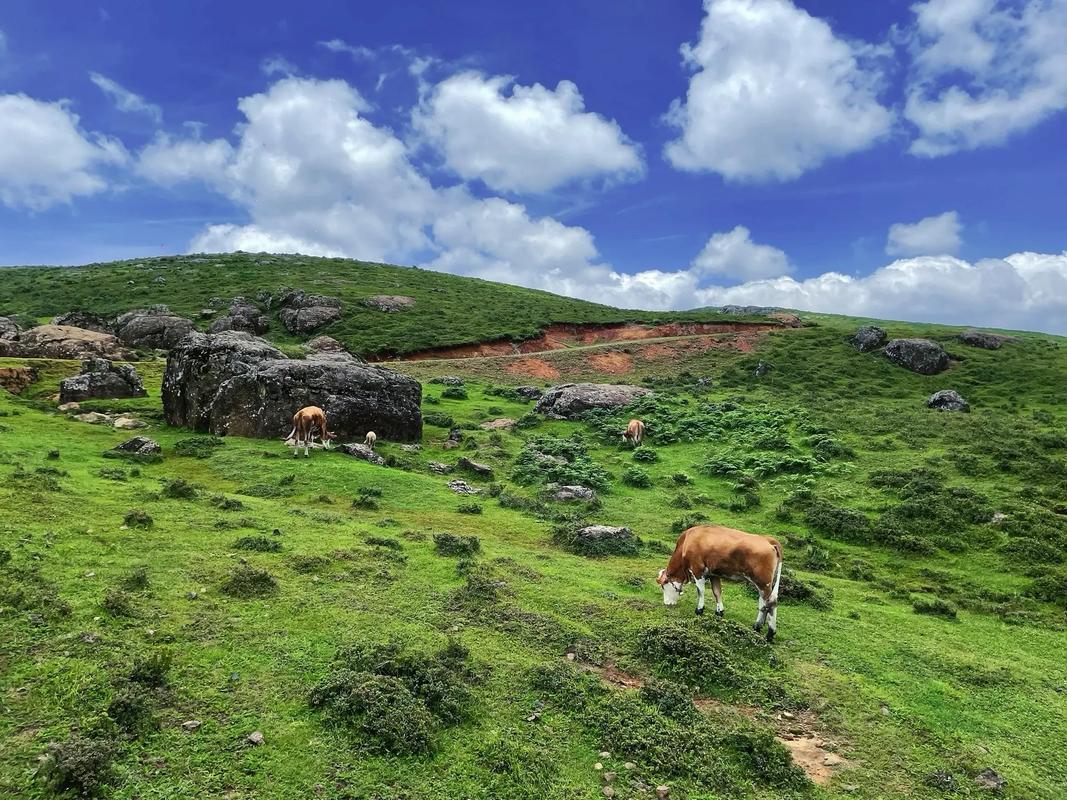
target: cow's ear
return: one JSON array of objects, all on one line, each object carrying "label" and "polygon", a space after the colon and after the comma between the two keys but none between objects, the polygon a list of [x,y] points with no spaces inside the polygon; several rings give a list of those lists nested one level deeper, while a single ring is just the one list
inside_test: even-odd
[{"label": "cow's ear", "polygon": [[661,569],[658,575],[657,582],[658,586],[663,586],[666,582],[666,569]]}]

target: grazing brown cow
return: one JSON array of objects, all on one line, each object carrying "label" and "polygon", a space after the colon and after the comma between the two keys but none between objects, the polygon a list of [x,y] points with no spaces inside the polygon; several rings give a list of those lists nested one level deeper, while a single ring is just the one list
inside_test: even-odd
[{"label": "grazing brown cow", "polygon": [[305,457],[309,457],[309,450],[313,436],[313,430],[317,428],[325,448],[329,450],[331,440],[335,439],[336,435],[328,431],[325,412],[319,407],[309,406],[299,410],[293,417],[293,429],[286,441],[287,443],[292,440],[294,448],[294,457],[298,456],[299,449],[302,442]]},{"label": "grazing brown cow", "polygon": [[780,543],[772,537],[752,534],[717,525],[698,525],[681,533],[667,568],[660,571],[657,583],[662,587],[664,603],[670,606],[676,605],[685,584],[692,580],[697,590],[696,614],[702,614],[704,610],[706,579],[710,578],[716,605],[716,615],[722,617],[721,578],[742,578],[753,584],[759,593],[759,604],[754,628],[758,633],[767,621],[767,641],[773,641],[777,627],[777,607],[782,566],[782,551]]},{"label": "grazing brown cow", "polygon": [[626,431],[623,434],[624,441],[631,443],[636,447],[640,445],[644,435],[645,427],[644,423],[636,418],[629,421]]}]

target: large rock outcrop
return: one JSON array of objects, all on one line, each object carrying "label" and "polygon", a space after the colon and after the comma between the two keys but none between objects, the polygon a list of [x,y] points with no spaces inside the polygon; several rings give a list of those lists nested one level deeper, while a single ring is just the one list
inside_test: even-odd
[{"label": "large rock outcrop", "polygon": [[1000,349],[1004,343],[1010,343],[1019,341],[1014,337],[991,333],[974,329],[969,329],[960,333],[957,338],[963,344],[974,347],[992,350]]},{"label": "large rock outcrop", "polygon": [[113,335],[62,325],[42,325],[20,332],[16,340],[0,339],[0,356],[81,360],[98,357],[113,360],[133,360],[137,357]]},{"label": "large rock outcrop", "polygon": [[10,341],[18,338],[21,330],[19,325],[9,318],[0,316],[0,341]]},{"label": "large rock outcrop", "polygon": [[636,399],[650,393],[649,389],[632,385],[579,383],[558,385],[546,390],[536,405],[534,410],[553,418],[562,419],[576,419],[588,410],[600,408],[614,408],[627,405]]},{"label": "large rock outcrop", "polygon": [[135,368],[128,364],[113,365],[108,359],[95,358],[84,361],[81,374],[65,379],[60,384],[60,403],[77,402],[90,399],[103,399],[141,397],[146,395],[142,381]]},{"label": "large rock outcrop", "polygon": [[193,333],[169,352],[163,383],[163,405],[167,423],[216,434],[280,439],[291,431],[293,414],[302,406],[317,405],[327,412],[330,429],[342,439],[361,438],[372,429],[383,439],[407,442],[421,438],[421,385],[414,380],[384,368],[348,359],[315,358],[291,359],[261,339],[242,332],[227,332],[216,335]]},{"label": "large rock outcrop", "polygon": [[291,333],[303,335],[310,333],[340,318],[341,312],[341,301],[337,298],[319,294],[307,293],[301,290],[293,290],[285,293],[280,300],[281,311],[279,313],[279,318],[286,330]]},{"label": "large rock outcrop", "polygon": [[855,349],[861,352],[870,352],[876,350],[884,345],[888,338],[885,330],[878,326],[870,325],[859,328],[850,340],[850,342]]},{"label": "large rock outcrop", "polygon": [[231,301],[227,315],[218,318],[209,328],[209,333],[215,334],[230,331],[246,332],[258,335],[268,332],[269,326],[269,320],[259,307],[244,297],[238,296]]},{"label": "large rock outcrop", "polygon": [[140,309],[124,313],[117,318],[114,324],[116,336],[128,346],[143,349],[170,349],[195,329],[192,321],[172,313],[167,306],[159,305],[146,310]]},{"label": "large rock outcrop", "polygon": [[937,374],[947,369],[950,365],[950,359],[948,353],[938,344],[930,340],[918,338],[909,339],[892,339],[884,348],[885,355],[893,363],[917,373],[927,375]]},{"label": "large rock outcrop", "polygon": [[75,310],[52,318],[51,324],[70,326],[110,334],[115,334],[114,325],[101,315],[81,310]]}]

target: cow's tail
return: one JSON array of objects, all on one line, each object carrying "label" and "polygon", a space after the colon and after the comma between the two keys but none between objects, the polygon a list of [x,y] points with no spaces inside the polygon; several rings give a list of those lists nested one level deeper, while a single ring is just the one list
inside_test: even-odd
[{"label": "cow's tail", "polygon": [[777,561],[775,569],[771,592],[769,600],[772,606],[778,603],[779,589],[783,563],[781,544],[777,541],[773,541],[773,546],[777,556]]},{"label": "cow's tail", "polygon": [[296,434],[296,427],[295,424],[291,432],[283,441],[287,441],[294,438]]}]

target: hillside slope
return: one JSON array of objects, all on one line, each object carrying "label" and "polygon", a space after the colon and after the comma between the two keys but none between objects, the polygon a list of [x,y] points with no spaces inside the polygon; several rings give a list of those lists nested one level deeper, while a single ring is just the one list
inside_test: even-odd
[{"label": "hillside slope", "polygon": [[[170,256],[74,267],[15,267],[0,269],[0,314],[39,322],[75,309],[111,316],[133,309],[164,303],[181,315],[197,320],[200,310],[213,305],[222,310],[235,295],[262,300],[292,288],[338,297],[342,302],[342,319],[314,333],[331,335],[362,356],[377,356],[498,339],[526,339],[553,323],[659,322],[669,320],[714,320],[735,318],[712,311],[669,313],[622,310],[540,291],[424,270],[343,259],[239,253],[219,255]],[[365,298],[377,295],[399,295],[415,298],[414,306],[391,314],[362,305]],[[275,313],[267,338],[280,343],[298,341],[281,327]]]}]

